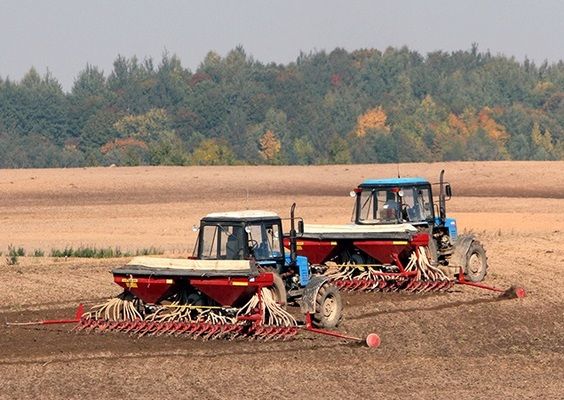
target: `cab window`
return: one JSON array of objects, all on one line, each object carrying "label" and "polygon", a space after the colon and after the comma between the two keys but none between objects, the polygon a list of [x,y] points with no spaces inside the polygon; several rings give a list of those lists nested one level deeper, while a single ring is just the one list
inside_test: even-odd
[{"label": "cab window", "polygon": [[430,191],[428,188],[412,187],[410,188],[403,188],[402,207],[402,216],[404,220],[411,222],[422,222],[433,218],[432,209],[432,204],[430,196]]},{"label": "cab window", "polygon": [[249,245],[254,255],[257,260],[265,259],[269,259],[281,256],[281,241],[280,226],[275,223],[260,223],[256,224],[248,225]]},{"label": "cab window", "polygon": [[239,226],[205,225],[201,234],[201,259],[215,259],[238,260],[243,259],[245,254],[245,244],[243,238],[243,228]]}]

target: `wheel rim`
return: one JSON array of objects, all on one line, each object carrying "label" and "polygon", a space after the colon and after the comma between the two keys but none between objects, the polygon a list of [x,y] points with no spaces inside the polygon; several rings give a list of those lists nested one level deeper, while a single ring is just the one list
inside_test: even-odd
[{"label": "wheel rim", "polygon": [[470,257],[468,263],[468,271],[473,275],[477,275],[481,272],[483,265],[481,258],[478,253],[473,253]]},{"label": "wheel rim", "polygon": [[337,305],[334,296],[328,296],[325,300],[323,306],[323,314],[325,318],[330,319],[334,316],[337,310]]}]

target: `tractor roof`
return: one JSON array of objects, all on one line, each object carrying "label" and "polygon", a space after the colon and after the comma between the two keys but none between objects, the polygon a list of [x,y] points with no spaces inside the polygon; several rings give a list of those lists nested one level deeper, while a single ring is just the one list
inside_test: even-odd
[{"label": "tractor roof", "polygon": [[415,177],[411,178],[400,178],[378,179],[368,179],[361,183],[360,187],[385,186],[387,187],[392,186],[421,185],[428,185],[429,181],[423,178],[419,177]]},{"label": "tractor roof", "polygon": [[207,220],[219,220],[223,221],[227,220],[232,221],[256,221],[266,219],[270,220],[273,219],[279,219],[280,217],[275,212],[259,210],[244,210],[240,211],[218,212],[209,214],[202,219]]}]

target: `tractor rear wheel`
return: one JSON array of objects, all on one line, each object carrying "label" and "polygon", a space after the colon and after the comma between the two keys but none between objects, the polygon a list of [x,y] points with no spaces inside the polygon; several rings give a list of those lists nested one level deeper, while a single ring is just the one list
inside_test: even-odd
[{"label": "tractor rear wheel", "polygon": [[280,306],[285,307],[287,303],[287,293],[284,281],[277,272],[272,272],[273,276],[273,285],[268,288],[272,293],[274,299]]},{"label": "tractor rear wheel", "polygon": [[428,258],[432,266],[438,266],[439,264],[438,259],[438,255],[437,244],[434,237],[430,235],[429,242],[429,243],[426,249],[427,251]]},{"label": "tractor rear wheel", "polygon": [[338,289],[333,285],[329,283],[324,283],[319,290],[316,297],[316,311],[312,317],[312,323],[316,328],[331,329],[337,327],[342,319],[342,300]]},{"label": "tractor rear wheel", "polygon": [[473,282],[478,282],[482,281],[485,277],[487,273],[487,258],[486,253],[484,248],[479,241],[474,240],[471,244],[466,254],[465,280],[466,279]]}]

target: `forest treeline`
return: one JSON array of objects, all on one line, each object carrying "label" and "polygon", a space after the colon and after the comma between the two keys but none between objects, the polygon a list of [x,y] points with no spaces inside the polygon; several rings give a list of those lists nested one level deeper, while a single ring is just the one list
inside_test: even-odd
[{"label": "forest treeline", "polygon": [[65,92],[56,78],[49,73],[41,76],[33,67],[19,82],[0,77],[0,167],[63,167],[109,165],[305,164],[471,160],[564,160],[564,62],[538,65],[480,51],[475,44],[468,51],[434,52],[424,56],[407,48],[365,49],[350,52],[340,49],[303,54],[287,65],[262,63],[247,55],[242,47],[235,48],[224,57],[210,51],[195,72],[183,67],[178,57],[165,54],[159,62],[118,56],[107,76],[97,67],[88,65],[77,76],[70,92]]}]

